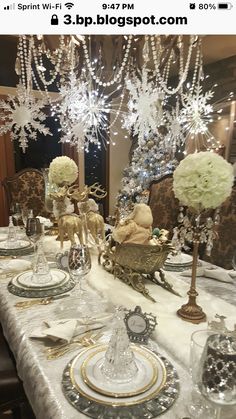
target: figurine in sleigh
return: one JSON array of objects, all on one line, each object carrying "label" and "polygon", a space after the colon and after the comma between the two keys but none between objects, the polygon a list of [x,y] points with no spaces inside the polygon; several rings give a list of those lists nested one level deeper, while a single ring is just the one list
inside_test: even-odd
[{"label": "figurine in sleigh", "polygon": [[161,230],[157,232],[158,236],[152,236],[152,227],[153,219],[150,207],[145,204],[140,203],[135,205],[132,213],[125,219],[119,222],[113,231],[112,235],[106,244],[105,248],[99,256],[99,261],[105,269],[141,293],[146,297],[155,302],[154,298],[150,296],[148,289],[145,286],[146,279],[148,279],[176,295],[179,295],[167,281],[161,268],[162,268],[169,253],[173,250],[171,244],[168,240],[168,230]]}]

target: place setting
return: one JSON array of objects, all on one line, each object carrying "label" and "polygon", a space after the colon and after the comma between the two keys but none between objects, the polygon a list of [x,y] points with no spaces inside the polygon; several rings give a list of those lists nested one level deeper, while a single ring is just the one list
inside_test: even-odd
[{"label": "place setting", "polygon": [[0,237],[0,256],[7,256],[5,257],[14,256],[21,256],[31,254],[33,251],[33,247],[32,243],[28,240],[25,234],[20,234],[21,232],[18,227],[13,224],[13,218],[11,215],[9,218],[9,223],[7,231],[7,233],[2,235],[2,237]]},{"label": "place setting", "polygon": [[20,297],[33,298],[39,298],[54,297],[67,292],[74,288],[75,282],[68,273],[61,269],[50,267],[44,252],[43,242],[44,236],[44,226],[37,217],[29,217],[26,222],[26,235],[34,249],[34,253],[32,261],[32,268],[27,270],[23,270],[13,277],[12,278],[8,285],[9,292]]},{"label": "place setting", "polygon": [[[124,309],[118,308],[113,318],[112,329],[106,343],[102,342],[89,347],[81,351],[69,362],[64,370],[62,381],[63,392],[68,400],[76,409],[92,418],[115,418],[119,417],[126,418],[143,418],[149,413],[149,417],[156,417],[170,408],[178,396],[179,390],[179,379],[176,371],[171,363],[163,356],[145,346],[130,342],[124,320],[125,314]],[[148,337],[151,332],[146,331]]]}]

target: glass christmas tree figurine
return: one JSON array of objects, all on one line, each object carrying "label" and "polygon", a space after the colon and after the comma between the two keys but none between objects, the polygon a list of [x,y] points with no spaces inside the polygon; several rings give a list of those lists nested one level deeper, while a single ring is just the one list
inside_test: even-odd
[{"label": "glass christmas tree figurine", "polygon": [[126,327],[124,321],[124,315],[123,310],[119,309],[116,312],[114,320],[114,326],[112,334],[107,350],[105,354],[105,358],[104,362],[101,367],[103,373],[106,378],[114,382],[121,383],[129,381],[137,374],[138,370],[133,352],[130,346],[130,342],[127,334]]},{"label": "glass christmas tree figurine", "polygon": [[12,216],[10,216],[9,219],[8,233],[7,240],[7,248],[9,249],[13,249],[18,247],[19,245],[19,243],[17,239],[17,233],[16,228],[13,223]]}]

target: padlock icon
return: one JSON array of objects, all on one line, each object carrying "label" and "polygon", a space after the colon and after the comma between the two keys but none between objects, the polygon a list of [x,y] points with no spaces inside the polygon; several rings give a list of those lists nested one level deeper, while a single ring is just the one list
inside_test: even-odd
[{"label": "padlock icon", "polygon": [[51,25],[58,25],[59,24],[58,17],[56,14],[53,14],[51,18]]}]

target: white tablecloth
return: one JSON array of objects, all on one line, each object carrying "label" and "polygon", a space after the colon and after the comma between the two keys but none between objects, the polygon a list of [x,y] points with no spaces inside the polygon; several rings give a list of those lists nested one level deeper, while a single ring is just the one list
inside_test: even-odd
[{"label": "white tablecloth", "polygon": [[[47,306],[39,306],[23,311],[17,311],[14,306],[15,302],[23,299],[12,295],[7,290],[8,279],[0,279],[0,318],[7,339],[16,359],[18,372],[23,381],[26,393],[36,415],[37,419],[67,419],[86,418],[83,414],[76,411],[67,401],[62,393],[61,384],[62,372],[67,362],[76,354],[71,352],[58,360],[47,361],[43,352],[44,344],[27,338],[36,327],[40,326],[45,319],[56,319],[55,313],[57,305],[61,304],[61,300],[56,301],[52,304]],[[151,312],[157,316],[158,325],[154,337],[158,344],[160,352],[170,360],[176,368],[180,377],[181,388],[179,398],[170,410],[161,416],[166,419],[182,418],[187,415],[186,407],[189,402],[191,382],[188,372],[188,367],[190,336],[193,331],[205,328],[206,324],[196,325],[182,321],[176,314],[176,310],[187,300],[186,293],[188,286],[177,274],[167,274],[168,278],[173,281],[175,287],[183,296],[182,298],[175,296],[158,286],[153,284],[148,285],[150,292],[156,299],[158,303],[153,303],[102,269],[98,264],[94,254],[92,269],[88,276],[88,281],[91,287],[98,290],[108,297],[116,305],[123,305],[129,309],[139,304],[145,312]],[[235,307],[228,303],[201,290],[198,301],[208,315],[213,318],[216,313],[227,315],[232,322],[235,317]],[[221,418],[236,419],[232,407]]]}]

